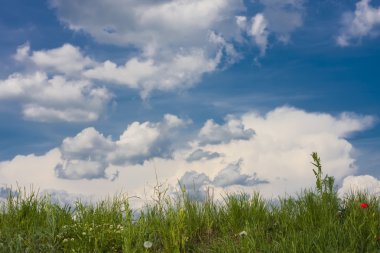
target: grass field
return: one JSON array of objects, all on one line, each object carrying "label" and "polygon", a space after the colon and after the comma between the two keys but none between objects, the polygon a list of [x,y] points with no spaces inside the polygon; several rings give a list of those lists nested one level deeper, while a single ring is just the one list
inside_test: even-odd
[{"label": "grass field", "polygon": [[338,198],[334,187],[334,178],[323,175],[319,159],[316,153],[313,153],[316,181],[315,190],[304,190],[296,197],[289,197],[270,202],[262,199],[258,193],[250,196],[244,194],[226,195],[223,202],[216,202],[211,199],[201,202],[190,199],[183,189],[182,196],[175,198],[160,194],[156,202],[152,203],[137,215],[129,208],[128,199],[120,196],[91,205],[85,205],[78,201],[73,207],[68,206],[64,207],[51,203],[48,197],[40,197],[37,193],[25,194],[21,191],[11,194],[3,204],[0,211],[0,252],[161,252],[320,252],[380,252],[380,198],[362,193],[351,194],[342,199]]}]

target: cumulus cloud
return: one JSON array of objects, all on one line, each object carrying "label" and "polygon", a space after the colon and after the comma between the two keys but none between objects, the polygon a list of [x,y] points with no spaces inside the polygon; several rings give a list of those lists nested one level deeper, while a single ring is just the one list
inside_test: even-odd
[{"label": "cumulus cloud", "polygon": [[61,47],[48,50],[32,51],[28,42],[18,48],[14,57],[15,60],[23,64],[26,70],[25,73],[14,73],[4,80],[0,80],[0,100],[11,100],[21,105],[23,117],[30,120],[46,122],[60,121],[63,122],[85,122],[94,121],[98,119],[113,96],[109,90],[103,87],[96,86],[93,82],[83,75],[83,71],[97,63],[88,57],[83,55],[79,49],[69,44],[65,44]]},{"label": "cumulus cloud", "polygon": [[115,145],[112,141],[110,137],[105,137],[93,128],[87,128],[74,137],[65,138],[60,148],[64,162],[58,165],[55,169],[58,177],[72,179],[80,179],[85,178],[89,179],[106,177],[105,171],[108,165],[107,160],[107,154],[115,149]]},{"label": "cumulus cloud", "polygon": [[[354,148],[346,139],[353,133],[367,129],[373,125],[374,117],[345,113],[335,116],[323,113],[310,113],[290,107],[280,107],[263,115],[253,112],[249,112],[236,119],[242,127],[239,129],[254,129],[255,134],[250,138],[243,138],[206,146],[208,151],[224,154],[223,157],[215,158],[211,160],[200,160],[191,162],[191,168],[200,173],[204,173],[212,179],[207,183],[207,187],[214,187],[218,192],[233,191],[243,191],[251,194],[253,190],[259,190],[264,196],[273,197],[285,194],[292,194],[303,188],[313,187],[315,182],[314,176],[311,172],[310,161],[310,152],[317,151],[321,157],[324,168],[324,172],[335,177],[339,183],[347,176],[355,173],[357,169],[353,155]],[[214,131],[210,131],[210,135],[214,134]]]},{"label": "cumulus cloud", "polygon": [[108,178],[114,180],[118,177],[118,172],[111,173],[107,173],[107,168],[111,165],[125,165],[142,164],[146,161],[154,157],[159,157],[167,159],[171,158],[174,151],[174,141],[177,136],[176,129],[186,125],[186,122],[174,115],[166,114],[162,122],[155,123],[149,122],[132,122],[120,136],[118,140],[113,141],[111,137],[105,137],[95,129],[91,127],[84,130],[74,137],[65,138],[60,148],[63,162],[57,165],[55,169],[57,176],[61,178],[74,179],[85,179]]},{"label": "cumulus cloud", "polygon": [[49,78],[47,74],[43,72],[36,72],[33,74],[26,75],[18,73],[13,74],[4,80],[0,80],[0,100],[11,100],[18,103],[22,106],[22,111],[25,118],[30,120],[48,122],[55,121],[78,122],[85,122],[97,120],[102,112],[106,104],[110,101],[112,94],[104,88],[94,87],[89,81],[83,80],[67,80],[65,77],[57,75]]},{"label": "cumulus cloud", "polygon": [[28,42],[18,48],[16,53],[14,57],[17,61],[34,64],[39,70],[44,70],[52,72],[56,72],[69,75],[78,74],[87,67],[95,63],[89,57],[83,56],[79,48],[74,46],[70,44],[65,44],[61,47],[48,50],[32,51],[34,52],[30,53],[30,46]]},{"label": "cumulus cloud", "polygon": [[[0,163],[0,185],[9,185],[17,183],[21,186],[35,185],[44,189],[64,190],[77,194],[100,196],[126,191],[131,195],[143,197],[150,192],[146,185],[157,185],[156,176],[173,190],[180,182],[195,199],[204,199],[207,195],[207,189],[213,189],[216,199],[230,192],[244,192],[249,194],[258,190],[263,196],[270,198],[298,192],[303,188],[315,187],[315,180],[312,170],[310,154],[315,151],[320,155],[324,172],[336,178],[338,185],[343,183],[344,189],[348,185],[369,185],[377,192],[378,182],[370,177],[362,177],[364,181],[348,177],[358,172],[353,155],[354,146],[347,140],[353,133],[363,131],[373,125],[373,117],[345,113],[335,116],[324,113],[314,113],[288,107],[281,107],[264,114],[251,111],[239,116],[229,116],[224,125],[217,125],[216,131],[223,129],[225,134],[236,138],[209,138],[216,142],[205,144],[200,143],[197,129],[187,139],[179,138],[181,129],[186,126],[186,122],[173,115],[166,115],[161,122],[135,122],[130,124],[117,140],[104,136],[93,128],[88,128],[76,136],[65,139],[60,147],[40,156],[18,156],[11,160]],[[250,129],[256,133],[245,136],[241,134]],[[205,140],[208,135],[213,136],[214,132],[203,132]],[[183,143],[187,141],[188,145],[177,145]]]},{"label": "cumulus cloud", "polygon": [[132,163],[133,164],[141,164],[145,161],[153,157],[171,158],[173,153],[178,132],[177,129],[187,124],[175,115],[166,114],[163,121],[158,123],[146,122],[142,123],[134,122],[128,126],[128,127],[119,138],[117,142],[116,140],[117,149],[110,157],[111,161],[116,164]]},{"label": "cumulus cloud", "polygon": [[144,1],[126,1],[114,0],[105,2],[100,0],[92,1],[87,0],[81,2],[81,8],[78,8],[77,2],[73,0],[66,1],[60,0],[50,0],[52,7],[56,9],[59,19],[65,23],[70,29],[77,30],[81,30],[88,33],[100,42],[109,44],[110,43],[123,46],[135,45],[143,48],[146,54],[159,53],[155,50],[166,49],[172,46],[176,47],[180,46],[184,47],[189,46],[203,46],[206,39],[206,35],[209,30],[222,30],[237,11],[243,10],[244,6],[242,1],[223,0],[209,1],[190,0],[186,1],[156,1],[152,0]]},{"label": "cumulus cloud", "polygon": [[[287,36],[296,27],[302,24],[297,15],[302,5],[302,1],[274,1],[262,0],[261,2],[265,7],[263,13],[257,13],[248,23],[242,15],[235,23],[236,15],[245,12],[245,6],[243,0],[218,0],[156,1],[152,0],[144,1],[127,1],[113,0],[105,2],[99,0],[93,1],[83,0],[79,9],[76,1],[50,0],[51,7],[55,10],[59,19],[70,29],[87,33],[100,43],[116,45],[123,48],[135,50],[134,57],[126,58],[124,64],[117,64],[111,59],[99,62],[83,54],[79,48],[70,44],[65,44],[57,48],[44,50],[32,51],[28,42],[17,49],[14,59],[34,68],[38,71],[53,75],[60,74],[82,80],[92,80],[123,85],[138,91],[144,100],[155,90],[170,91],[186,89],[198,83],[204,75],[227,67],[241,59],[243,55],[236,50],[236,45],[242,42],[238,29],[250,36],[259,49],[262,57],[266,52],[270,32]],[[54,115],[60,112],[56,110],[48,110],[44,107],[34,106],[26,111],[31,115],[38,114]],[[284,16],[280,21],[273,17]]]},{"label": "cumulus cloud", "polygon": [[342,30],[340,34],[336,39],[337,44],[341,46],[348,46],[351,44],[361,40],[363,38],[369,36],[377,36],[378,34],[377,29],[380,23],[380,7],[376,8],[370,5],[371,0],[362,0],[356,3],[356,8],[354,12],[348,12],[344,14],[342,21],[343,25]]},{"label": "cumulus cloud", "polygon": [[95,129],[92,127],[85,129],[74,137],[69,137],[64,140],[61,146],[62,158],[67,159],[90,160],[90,161],[98,159],[102,160],[106,158],[106,153],[114,149],[114,144],[110,137],[105,137]]},{"label": "cumulus cloud", "polygon": [[89,160],[85,161],[86,160],[69,160],[62,163],[63,164],[58,164],[55,169],[56,173],[59,178],[64,178],[74,180],[83,179],[106,178],[105,170],[109,164],[97,160],[93,161]]},{"label": "cumulus cloud", "polygon": [[[71,29],[76,31],[80,30],[91,35],[94,39],[102,43],[117,45],[125,48],[132,47],[138,49],[137,56],[126,60],[124,65],[118,65],[111,60],[98,64],[84,73],[85,77],[126,85],[131,88],[138,89],[144,99],[154,90],[166,91],[187,88],[198,82],[204,74],[214,72],[221,63],[231,64],[240,57],[232,44],[235,34],[235,25],[233,21],[236,13],[244,10],[244,1],[227,0],[205,1],[194,0],[182,1],[121,1],[117,0],[107,1],[82,1],[79,9],[75,1],[50,0],[51,5],[57,12],[58,18]],[[20,50],[20,59],[24,51]]]},{"label": "cumulus cloud", "polygon": [[344,197],[353,193],[357,192],[366,193],[377,196],[380,194],[380,180],[372,176],[368,175],[362,175],[360,176],[350,176],[346,177],[343,181],[342,187],[338,190],[338,195],[342,197]]},{"label": "cumulus cloud", "polygon": [[95,67],[84,72],[84,76],[92,79],[125,85],[133,89],[139,90],[142,97],[145,98],[154,90],[171,91],[177,89],[182,89],[190,87],[199,81],[203,74],[215,71],[220,61],[219,53],[213,58],[208,57],[204,50],[196,49],[189,52],[177,53],[170,59],[164,61],[156,60],[149,58],[145,60],[136,58],[129,59],[123,66],[119,66],[111,61],[107,61]]},{"label": "cumulus cloud", "polygon": [[[76,1],[50,0],[51,7],[55,10],[60,21],[70,29],[87,33],[100,43],[115,45],[133,52],[132,57],[125,56],[124,64],[116,63],[112,58],[99,62],[83,54],[79,47],[67,43],[57,48],[32,51],[28,42],[17,49],[14,59],[39,72],[47,73],[51,76],[61,74],[66,79],[89,80],[124,85],[139,92],[143,99],[147,99],[153,90],[172,91],[186,89],[198,83],[204,75],[223,69],[240,60],[243,56],[237,49],[244,40],[238,30],[249,36],[259,49],[261,56],[265,55],[269,42],[270,33],[276,34],[284,41],[294,29],[302,25],[302,0],[263,0],[259,1],[264,7],[263,11],[254,15],[248,22],[246,17],[240,15],[246,11],[244,1],[240,0],[195,0],[179,1],[175,0],[161,1],[127,1],[113,0],[105,2],[100,0],[92,1],[84,0],[79,9]],[[41,114],[49,116],[62,114],[60,110],[33,105],[25,111],[32,117]],[[70,111],[63,114],[81,114],[77,111]]]}]

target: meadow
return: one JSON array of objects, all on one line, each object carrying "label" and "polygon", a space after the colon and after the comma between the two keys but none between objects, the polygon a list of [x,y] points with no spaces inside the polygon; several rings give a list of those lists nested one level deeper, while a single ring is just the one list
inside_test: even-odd
[{"label": "meadow", "polygon": [[143,210],[131,210],[127,197],[119,196],[92,204],[84,204],[78,201],[72,206],[62,206],[52,203],[47,196],[41,196],[36,192],[27,194],[21,190],[10,192],[6,201],[2,203],[0,211],[0,252],[84,252],[168,252],[172,253],[193,252],[341,252],[380,252],[380,197],[356,192],[342,198],[338,197],[334,183],[334,178],[323,174],[320,160],[317,154],[313,152],[312,156],[316,183],[314,189],[303,190],[295,197],[280,198],[276,201],[264,200],[258,192],[251,196],[241,193],[226,195],[222,201],[215,201],[210,197],[202,202],[189,198],[185,188],[181,188],[177,197],[169,196],[158,188],[156,200],[147,204]]}]

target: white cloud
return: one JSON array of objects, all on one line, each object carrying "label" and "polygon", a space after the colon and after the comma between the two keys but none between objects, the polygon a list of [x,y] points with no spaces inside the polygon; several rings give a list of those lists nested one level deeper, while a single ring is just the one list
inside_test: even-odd
[{"label": "white cloud", "polygon": [[93,63],[91,59],[87,57],[82,56],[81,52],[80,52],[79,48],[73,46],[69,44],[64,44],[62,47],[54,49],[42,51],[35,51],[31,56],[31,60],[38,66],[45,68],[51,68],[59,72],[68,74],[82,71],[85,67]]},{"label": "white cloud", "polygon": [[362,0],[357,2],[355,11],[346,13],[343,17],[343,25],[342,30],[340,34],[336,39],[337,44],[341,46],[348,46],[354,42],[358,40],[360,41],[363,37],[370,36],[377,36],[378,32],[376,31],[378,26],[380,25],[380,7],[375,8],[370,5],[371,0]]},{"label": "white cloud", "polygon": [[199,81],[203,74],[215,71],[220,61],[220,57],[218,54],[213,58],[209,58],[203,50],[192,50],[191,52],[174,54],[172,59],[163,61],[156,61],[152,59],[143,60],[136,58],[129,59],[124,66],[118,66],[114,63],[110,61],[105,62],[92,69],[87,70],[84,74],[85,77],[125,85],[131,88],[139,90],[142,97],[145,98],[154,90],[171,91],[177,89],[182,89],[190,87]]},{"label": "white cloud", "polygon": [[145,122],[144,123],[134,122],[128,126],[128,127],[119,138],[117,142],[116,140],[117,149],[114,153],[110,154],[110,159],[113,163],[118,164],[130,163],[133,164],[142,164],[146,161],[154,157],[171,158],[174,151],[175,142],[180,143],[175,139],[179,136],[177,130],[181,127],[185,126],[185,122],[174,115],[166,114],[163,121],[159,123]]},{"label": "white cloud", "polygon": [[343,181],[342,187],[338,190],[338,194],[340,197],[344,197],[353,193],[357,192],[368,193],[368,194],[378,196],[380,193],[380,180],[377,179],[372,176],[368,175],[363,175],[361,176],[350,176],[346,177]]},{"label": "white cloud", "polygon": [[107,168],[111,165],[118,165],[122,166],[126,165],[143,164],[148,160],[157,157],[169,159],[174,151],[174,140],[177,136],[176,129],[185,126],[185,122],[174,115],[166,114],[162,122],[155,123],[149,122],[132,122],[115,142],[109,137],[105,137],[92,127],[85,129],[74,137],[69,137],[64,140],[60,148],[63,162],[59,163],[55,169],[58,177],[77,180],[82,179],[113,178],[117,177],[118,172],[111,173],[107,173]]},{"label": "white cloud", "polygon": [[107,157],[106,153],[114,149],[114,144],[110,137],[105,137],[97,131],[92,127],[85,129],[74,137],[69,137],[63,140],[61,147],[62,157],[64,159],[68,159],[91,160],[103,160]]},{"label": "white cloud", "polygon": [[[83,0],[79,9],[76,0],[50,0],[51,7],[56,10],[58,18],[70,29],[87,33],[99,42],[120,46],[129,52],[134,49],[134,56],[129,58],[125,55],[125,64],[118,64],[112,59],[99,62],[83,54],[79,48],[70,44],[66,44],[54,49],[31,51],[29,42],[18,48],[14,58],[39,72],[44,72],[50,75],[62,74],[66,79],[74,77],[79,80],[92,80],[123,85],[139,91],[142,98],[147,98],[154,90],[169,91],[186,89],[198,83],[204,75],[227,67],[241,59],[243,55],[235,49],[238,43],[245,43],[239,31],[239,26],[245,34],[251,37],[263,56],[267,50],[269,36],[272,32],[284,38],[302,23],[301,13],[303,1],[292,1],[264,0],[260,1],[264,8],[263,13],[257,13],[248,23],[245,17],[240,15],[246,11],[243,0],[205,0],[127,1],[113,0],[105,2],[100,0]],[[57,110],[30,104],[27,115],[43,114],[48,115],[61,114]],[[69,110],[63,114],[82,114]],[[91,121],[98,116],[92,113]]]},{"label": "white cloud", "polygon": [[151,156],[155,153],[154,145],[158,140],[160,136],[159,126],[156,124],[148,122],[141,123],[137,122],[134,122],[128,126],[128,127],[119,138],[120,139],[116,142],[118,149],[115,153],[111,154],[111,160],[116,163],[121,164],[131,161],[133,163],[142,163]]},{"label": "white cloud", "polygon": [[84,80],[70,81],[61,76],[54,76],[50,79],[47,74],[43,72],[35,72],[34,74],[26,75],[16,73],[11,75],[5,80],[0,80],[0,100],[11,100],[22,105],[24,117],[31,120],[40,121],[53,121],[82,122],[93,121],[97,119],[112,96],[106,89],[95,87],[88,81]]},{"label": "white cloud", "polygon": [[99,0],[93,1],[83,0],[79,9],[76,1],[50,0],[51,5],[57,12],[58,18],[72,30],[79,30],[89,34],[96,40],[102,43],[116,45],[126,48],[130,47],[137,48],[137,56],[126,60],[124,65],[118,66],[111,59],[85,72],[85,76],[99,80],[123,84],[140,91],[141,96],[145,98],[154,90],[168,91],[187,88],[198,82],[204,74],[214,72],[222,62],[230,64],[240,59],[232,43],[235,33],[234,15],[239,12],[244,10],[244,4],[242,0],[192,0],[180,1],[176,0],[162,1],[149,0],[145,1],[127,1],[113,0],[105,2]]},{"label": "white cloud", "polygon": [[[56,10],[58,18],[70,29],[87,33],[101,43],[117,45],[123,48],[136,50],[134,56],[126,59],[124,64],[116,64],[111,58],[100,63],[82,54],[80,49],[70,44],[65,44],[58,48],[31,52],[29,43],[20,46],[14,56],[16,60],[32,66],[38,71],[54,74],[62,74],[79,79],[87,79],[124,85],[130,88],[138,90],[142,98],[146,99],[153,90],[170,91],[186,89],[198,83],[205,74],[214,72],[219,69],[224,69],[242,58],[242,54],[236,50],[235,45],[243,42],[238,27],[253,38],[254,43],[259,47],[261,56],[265,54],[268,44],[268,37],[271,32],[285,36],[302,23],[299,19],[293,18],[302,8],[302,1],[260,1],[265,6],[264,13],[257,13],[248,24],[243,16],[239,16],[236,24],[236,16],[245,11],[244,0],[205,0],[129,1],[112,0],[106,2],[98,0],[92,1],[86,0],[82,2],[79,9],[76,1],[50,0],[51,7]],[[33,107],[27,111],[32,115],[41,112],[45,114],[56,114],[56,109]],[[272,17],[280,14],[285,17],[279,21]],[[271,11],[276,13],[272,15]]]},{"label": "white cloud", "polygon": [[[313,187],[315,181],[314,176],[311,172],[310,153],[316,151],[322,158],[324,172],[335,177],[338,183],[345,177],[353,173],[357,170],[353,156],[353,146],[345,139],[355,132],[370,128],[374,121],[372,117],[355,115],[344,113],[335,117],[329,114],[317,113],[309,113],[293,108],[281,107],[262,115],[252,112],[243,115],[240,119],[241,125],[246,129],[253,129],[255,134],[252,138],[231,140],[230,142],[223,142],[216,145],[206,145],[203,149],[208,152],[224,153],[223,157],[207,160],[193,161],[191,168],[199,173],[206,173],[215,188],[219,191],[244,191],[251,194],[253,190],[258,190],[266,196],[273,197],[287,193],[291,195],[302,188]],[[218,187],[217,182],[225,182],[222,187]],[[237,168],[236,161],[242,161]],[[249,186],[251,182],[255,187]],[[222,173],[223,169],[227,173]]]},{"label": "white cloud", "polygon": [[[223,0],[211,0],[161,1],[148,0],[146,1],[127,1],[113,0],[105,2],[100,0],[92,1],[86,0],[81,2],[81,8],[78,8],[76,1],[72,0],[67,1],[59,0],[51,0],[51,4],[57,11],[58,16],[70,29],[81,30],[88,33],[100,42],[108,44],[110,43],[124,46],[133,45],[143,48],[150,56],[152,48],[160,50],[172,47],[196,47],[203,46],[207,38],[207,32],[210,30],[226,30],[225,26],[233,17],[235,12],[243,10],[244,6],[243,1]],[[159,53],[155,49],[153,53]]]},{"label": "white cloud", "polygon": [[62,163],[63,164],[58,164],[55,169],[56,173],[59,178],[72,179],[70,180],[87,179],[102,178],[106,178],[105,171],[108,165],[108,164],[97,160],[93,161],[89,160],[69,160]]},{"label": "white cloud", "polygon": [[[54,149],[42,156],[17,156],[13,160],[0,163],[0,186],[8,186],[17,182],[21,187],[33,184],[41,189],[62,190],[75,194],[80,194],[102,197],[124,191],[131,195],[150,198],[150,191],[157,182],[156,175],[159,181],[169,185],[171,190],[178,186],[179,180],[193,197],[203,199],[207,194],[204,190],[213,189],[216,199],[228,192],[245,192],[249,194],[257,190],[265,197],[275,197],[286,194],[293,194],[303,188],[315,187],[315,180],[312,170],[310,153],[315,151],[320,155],[324,172],[336,178],[338,183],[343,182],[344,189],[354,181],[358,185],[373,185],[372,189],[378,189],[378,182],[367,176],[363,182],[345,177],[358,173],[352,153],[354,149],[346,138],[356,132],[365,130],[373,124],[373,118],[366,116],[360,116],[346,113],[336,116],[323,113],[312,113],[289,107],[281,107],[264,114],[249,112],[241,116],[229,116],[224,125],[217,125],[217,129],[225,129],[230,134],[234,128],[240,133],[251,128],[255,131],[255,135],[245,139],[239,135],[229,140],[201,146],[197,135],[189,139],[179,138],[186,122],[173,115],[166,115],[161,122],[135,122],[129,125],[117,140],[105,137],[93,128],[86,129],[75,137],[67,138],[59,149]],[[119,164],[112,156],[118,152],[118,158]],[[178,143],[188,142],[189,145],[178,145]],[[233,127],[229,126],[229,121],[234,122]]]},{"label": "white cloud", "polygon": [[70,44],[65,44],[58,48],[47,50],[34,51],[30,54],[30,47],[29,42],[19,47],[14,57],[17,60],[21,62],[32,63],[40,70],[51,71],[69,75],[78,74],[86,68],[94,64],[93,60],[88,57],[83,56],[79,48],[74,46]]}]

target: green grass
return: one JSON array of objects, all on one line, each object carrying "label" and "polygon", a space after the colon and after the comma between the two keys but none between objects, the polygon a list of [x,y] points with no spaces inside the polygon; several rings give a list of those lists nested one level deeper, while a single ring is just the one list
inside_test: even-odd
[{"label": "green grass", "polygon": [[[0,252],[166,252],[330,252],[380,252],[380,198],[363,193],[352,194],[340,200],[333,188],[333,177],[322,176],[322,170],[318,156],[315,153],[314,159],[316,182],[316,190],[304,190],[296,197],[283,198],[275,202],[266,201],[257,193],[250,196],[243,194],[227,195],[222,202],[216,202],[211,199],[201,202],[190,199],[184,190],[177,198],[168,197],[161,191],[156,202],[147,205],[137,218],[129,206],[128,199],[120,196],[89,205],[78,202],[72,207],[64,207],[54,204],[46,197],[41,197],[37,193],[25,194],[20,190],[15,194],[10,195],[0,208]],[[147,240],[153,244],[150,248],[143,247]],[[361,207],[361,203],[368,203],[368,208]]]}]

